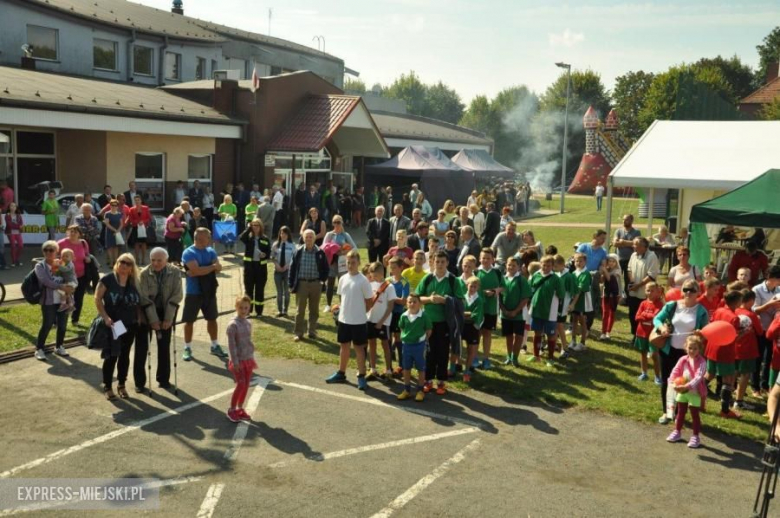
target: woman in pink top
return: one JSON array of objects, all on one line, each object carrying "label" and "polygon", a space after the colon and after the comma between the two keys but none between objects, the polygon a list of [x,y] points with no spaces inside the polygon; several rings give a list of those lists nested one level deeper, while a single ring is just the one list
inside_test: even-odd
[{"label": "woman in pink top", "polygon": [[183,209],[176,207],[170,216],[166,219],[164,235],[169,254],[169,262],[180,265],[181,261],[182,249],[181,239],[185,230],[183,219],[184,213]]},{"label": "woman in pink top", "polygon": [[10,202],[8,206],[8,210],[5,216],[5,232],[9,239],[11,250],[11,266],[21,266],[20,260],[23,248],[22,230],[23,224],[22,212],[15,202]]},{"label": "woman in pink top", "polygon": [[71,316],[74,326],[78,324],[83,302],[85,291],[90,282],[86,274],[86,265],[90,260],[90,253],[89,246],[86,241],[82,238],[80,228],[75,224],[68,227],[66,237],[57,242],[60,251],[67,249],[72,250],[74,255],[74,267],[78,283],[77,287],[74,294],[75,309]]},{"label": "woman in pink top", "polygon": [[688,408],[690,408],[692,419],[692,430],[693,434],[688,444],[688,448],[697,448],[701,445],[699,435],[701,427],[700,412],[707,394],[706,386],[704,382],[704,376],[706,369],[706,361],[701,354],[703,342],[700,336],[694,334],[687,337],[685,344],[687,355],[680,358],[671,372],[668,384],[673,387],[676,392],[677,411],[675,423],[675,430],[667,437],[667,441],[673,443],[682,440],[681,433]]}]

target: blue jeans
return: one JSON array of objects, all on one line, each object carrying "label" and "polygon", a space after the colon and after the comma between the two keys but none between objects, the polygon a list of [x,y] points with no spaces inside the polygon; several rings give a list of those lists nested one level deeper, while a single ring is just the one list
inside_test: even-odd
[{"label": "blue jeans", "polygon": [[274,271],[274,278],[277,294],[276,299],[278,312],[281,313],[286,314],[288,310],[290,299],[289,282],[288,284],[289,270],[282,272]]},{"label": "blue jeans", "polygon": [[68,312],[64,311],[58,311],[60,304],[52,304],[50,305],[41,305],[42,320],[42,324],[38,334],[36,345],[36,349],[43,349],[52,326],[56,324],[56,346],[63,345],[67,326]]},{"label": "blue jeans", "polygon": [[598,196],[596,197],[597,207],[597,211],[601,211],[602,209],[602,204],[603,198],[602,196]]}]

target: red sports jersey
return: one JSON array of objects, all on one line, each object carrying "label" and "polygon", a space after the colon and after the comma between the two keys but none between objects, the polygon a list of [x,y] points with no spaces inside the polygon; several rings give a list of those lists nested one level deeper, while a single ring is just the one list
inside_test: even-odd
[{"label": "red sports jersey", "polygon": [[639,306],[635,319],[638,324],[636,332],[636,336],[642,338],[648,338],[653,328],[653,319],[660,311],[663,308],[664,304],[663,300],[653,301],[649,299],[645,299]]},{"label": "red sports jersey", "polygon": [[[734,342],[730,344],[714,348],[707,345],[705,352],[705,357],[710,360],[720,363],[735,363],[736,359],[736,347]],[[739,317],[728,307],[718,308],[713,315],[712,321],[724,321],[730,323],[739,334]]]},{"label": "red sports jersey", "polygon": [[714,314],[720,306],[721,299],[717,297],[715,299],[711,300],[706,297],[706,295],[702,295],[697,299],[698,303],[702,305],[707,311],[710,317],[710,321],[714,321]]},{"label": "red sports jersey", "polygon": [[736,360],[751,360],[759,357],[758,342],[758,336],[764,335],[760,320],[754,312],[743,308],[738,308],[735,312],[737,316],[747,316],[751,321],[751,326],[743,336],[738,337],[736,344]]}]

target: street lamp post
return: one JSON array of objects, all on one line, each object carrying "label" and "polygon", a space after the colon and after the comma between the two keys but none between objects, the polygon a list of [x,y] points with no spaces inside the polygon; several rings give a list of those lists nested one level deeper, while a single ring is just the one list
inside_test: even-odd
[{"label": "street lamp post", "polygon": [[565,108],[564,129],[564,134],[562,150],[561,190],[560,201],[560,213],[564,214],[564,204],[566,184],[566,173],[567,151],[568,127],[568,114],[571,80],[571,65],[561,62],[557,62],[556,66],[560,68],[566,69],[567,73],[566,104]]}]

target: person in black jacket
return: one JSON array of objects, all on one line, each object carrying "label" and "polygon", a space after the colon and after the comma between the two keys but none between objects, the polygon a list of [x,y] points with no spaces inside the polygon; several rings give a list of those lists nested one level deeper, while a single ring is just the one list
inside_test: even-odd
[{"label": "person in black jacket", "polygon": [[255,217],[238,238],[245,244],[244,265],[244,287],[246,295],[252,300],[257,317],[262,316],[264,305],[264,291],[267,280],[267,264],[271,253],[270,240],[264,234],[263,221]]},{"label": "person in black jacket", "polygon": [[428,236],[430,227],[428,222],[420,220],[416,227],[416,233],[410,236],[407,241],[407,245],[414,251],[421,250],[427,253],[429,240]]},{"label": "person in black jacket", "polygon": [[385,208],[380,205],[375,208],[375,218],[369,219],[366,229],[368,240],[368,253],[370,262],[381,261],[388,251],[390,246],[390,222],[384,219]]},{"label": "person in black jacket", "polygon": [[487,206],[487,213],[482,244],[483,247],[491,247],[500,230],[500,216],[496,210],[495,203],[490,202]]},{"label": "person in black jacket", "polygon": [[325,253],[316,246],[314,230],[309,229],[304,231],[302,237],[305,244],[298,248],[294,254],[289,276],[289,284],[292,293],[296,294],[297,303],[298,305],[294,333],[294,341],[302,340],[305,329],[304,315],[308,304],[309,310],[309,317],[308,334],[310,338],[316,338],[316,327],[319,315],[319,303],[323,289],[322,285],[327,280],[330,269]]}]

